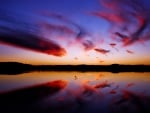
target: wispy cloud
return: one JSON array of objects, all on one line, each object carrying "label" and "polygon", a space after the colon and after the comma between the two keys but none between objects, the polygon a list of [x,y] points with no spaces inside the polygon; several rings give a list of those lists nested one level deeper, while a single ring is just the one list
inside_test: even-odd
[{"label": "wispy cloud", "polygon": [[91,14],[101,18],[102,18],[108,21],[111,25],[110,29],[111,33],[111,34],[115,35],[116,39],[118,36],[125,47],[126,46],[134,44],[136,42],[141,42],[141,40],[143,41],[150,40],[150,23],[149,25],[150,17],[150,11],[148,7],[141,2],[143,1],[137,0],[100,0],[102,5],[104,9],[100,11],[94,12]]},{"label": "wispy cloud", "polygon": [[[37,52],[45,53],[45,54],[57,56],[64,56],[66,54],[66,50],[60,45],[55,42],[56,41],[49,40],[44,37],[41,35],[37,26],[33,24],[30,24],[26,22],[19,20],[21,21],[16,22],[14,18],[6,13],[8,15],[4,16],[5,15],[0,15],[0,22],[4,23],[6,24],[0,24],[0,42],[4,44],[7,44],[13,46],[17,46],[15,47],[31,50]],[[19,16],[14,13],[14,17]],[[5,19],[6,17],[6,21]]]},{"label": "wispy cloud", "polygon": [[130,50],[126,50],[126,52],[130,54],[134,54],[134,52]]}]

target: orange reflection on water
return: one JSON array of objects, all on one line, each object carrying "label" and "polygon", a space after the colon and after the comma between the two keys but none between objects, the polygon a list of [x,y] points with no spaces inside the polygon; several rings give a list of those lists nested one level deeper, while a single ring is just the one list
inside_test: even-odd
[{"label": "orange reflection on water", "polygon": [[143,84],[150,83],[150,74],[149,72],[141,73],[129,72],[119,73],[101,72],[57,72],[51,71],[49,72],[33,72],[16,75],[0,75],[0,92],[3,91],[11,90],[30,86],[47,82],[57,80],[65,80],[71,82],[76,82],[80,83],[86,81],[93,82],[91,83],[102,82],[107,81],[113,83],[119,83],[134,84],[145,83]]},{"label": "orange reflection on water", "polygon": [[[3,106],[2,111],[8,110],[8,113],[12,113],[12,110],[7,108],[13,108],[13,112],[23,111],[28,112],[28,111],[42,113],[46,113],[50,111],[53,113],[76,113],[74,112],[82,113],[82,112],[86,113],[90,113],[92,112],[97,113],[101,112],[106,113],[131,113],[130,110],[133,113],[149,113],[150,111],[149,107],[150,101],[150,88],[146,86],[150,86],[150,73],[119,73],[97,72],[33,72],[17,75],[0,75],[0,90],[4,93],[0,93],[0,98],[2,101],[0,105]],[[17,88],[19,90],[13,90]],[[23,106],[27,104],[29,106]],[[126,108],[126,111],[123,109]],[[3,92],[8,91],[10,92]]]}]

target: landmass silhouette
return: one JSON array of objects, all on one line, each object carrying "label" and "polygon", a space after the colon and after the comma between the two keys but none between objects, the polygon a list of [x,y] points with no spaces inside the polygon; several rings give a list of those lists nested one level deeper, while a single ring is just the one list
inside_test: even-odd
[{"label": "landmass silhouette", "polygon": [[86,71],[90,71],[109,72],[117,73],[122,72],[150,72],[150,65],[122,65],[118,64],[106,65],[37,65],[25,64],[17,62],[0,62],[0,74],[18,74],[27,72],[36,71],[84,71],[82,72]]}]

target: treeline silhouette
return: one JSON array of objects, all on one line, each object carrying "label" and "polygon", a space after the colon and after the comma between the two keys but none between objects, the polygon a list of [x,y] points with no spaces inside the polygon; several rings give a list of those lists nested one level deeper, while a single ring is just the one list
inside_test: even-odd
[{"label": "treeline silhouette", "polygon": [[98,71],[111,72],[115,73],[122,72],[150,72],[150,65],[121,65],[117,64],[107,65],[34,65],[26,64],[15,62],[0,62],[0,74],[16,74],[28,72],[33,71]]}]

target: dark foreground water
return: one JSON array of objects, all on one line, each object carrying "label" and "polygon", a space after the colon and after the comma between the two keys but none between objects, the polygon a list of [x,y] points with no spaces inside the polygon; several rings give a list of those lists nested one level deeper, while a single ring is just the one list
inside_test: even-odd
[{"label": "dark foreground water", "polygon": [[119,73],[97,72],[38,72],[33,72],[29,73],[15,75],[0,75],[0,113],[150,113],[150,72],[140,73],[131,72]]}]

